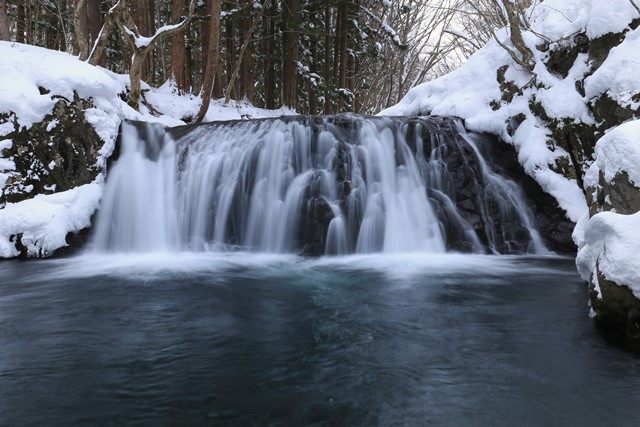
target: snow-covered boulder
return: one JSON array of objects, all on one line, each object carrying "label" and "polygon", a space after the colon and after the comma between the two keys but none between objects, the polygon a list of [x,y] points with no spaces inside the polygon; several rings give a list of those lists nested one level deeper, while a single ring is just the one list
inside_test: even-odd
[{"label": "snow-covered boulder", "polygon": [[579,222],[574,232],[574,237],[579,247],[577,266],[583,278],[590,281],[592,305],[600,323],[632,336],[640,337],[640,148],[640,119],[622,124],[608,133],[596,144],[596,159],[586,175],[587,194],[590,201],[590,213]]}]

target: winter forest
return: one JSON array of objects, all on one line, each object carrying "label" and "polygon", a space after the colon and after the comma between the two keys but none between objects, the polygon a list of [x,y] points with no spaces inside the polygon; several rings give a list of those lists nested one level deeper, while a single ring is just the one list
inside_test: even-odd
[{"label": "winter forest", "polygon": [[[304,114],[329,114],[348,111],[366,114],[372,114],[397,103],[410,89],[421,83],[452,71],[490,38],[495,30],[508,24],[508,17],[499,1],[493,0],[306,1],[302,0],[272,1],[195,1],[125,0],[114,2],[93,0],[67,1],[58,0],[26,1],[3,0],[0,6],[0,39],[26,43],[71,53],[92,64],[99,65],[117,73],[127,73],[156,87],[169,81],[180,91],[220,99],[246,100],[256,106],[271,109],[286,106]],[[520,18],[531,0],[525,0],[513,5]],[[144,102],[144,93],[136,94],[133,83],[130,103]]]},{"label": "winter forest", "polygon": [[506,425],[633,425],[640,409],[640,0],[0,0],[0,425]]}]

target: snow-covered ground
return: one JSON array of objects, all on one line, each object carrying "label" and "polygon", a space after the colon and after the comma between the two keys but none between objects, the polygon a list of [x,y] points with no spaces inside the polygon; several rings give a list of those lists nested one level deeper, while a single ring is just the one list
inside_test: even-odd
[{"label": "snow-covered ground", "polygon": [[[143,104],[137,112],[120,98],[128,86],[128,76],[113,73],[103,68],[90,65],[69,54],[28,45],[0,41],[0,114],[12,112],[16,114],[19,126],[28,128],[50,114],[59,96],[73,101],[75,92],[79,97],[93,99],[94,107],[85,111],[85,116],[104,142],[97,163],[104,168],[108,156],[112,153],[120,124],[123,119],[151,121],[170,126],[186,124],[182,119],[195,116],[201,103],[200,97],[179,93],[170,81],[159,88],[153,88],[144,83],[145,99],[155,110],[154,114]],[[88,226],[101,197],[103,178],[102,174],[92,183],[64,192],[47,195],[37,195],[32,199],[16,203],[8,203],[0,212],[0,258],[16,256],[15,244],[10,241],[11,236],[22,234],[22,241],[31,255],[48,254],[64,245],[67,232],[76,232]],[[232,101],[228,105],[221,100],[212,100],[205,121],[211,121],[260,118],[294,114],[290,109],[268,110],[257,108],[245,102]],[[14,130],[11,121],[0,125],[0,189],[15,166],[12,158],[2,158],[2,150],[12,146],[12,140],[5,137]]]}]

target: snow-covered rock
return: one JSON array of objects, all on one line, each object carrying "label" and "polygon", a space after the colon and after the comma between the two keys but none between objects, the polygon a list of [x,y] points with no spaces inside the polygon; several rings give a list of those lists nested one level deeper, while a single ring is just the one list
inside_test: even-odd
[{"label": "snow-covered rock", "polygon": [[[554,197],[572,220],[577,223],[573,236],[578,248],[577,265],[584,279],[590,281],[592,303],[599,321],[625,333],[640,333],[640,312],[640,125],[640,15],[630,0],[537,0],[527,12],[531,29],[523,34],[525,42],[534,55],[535,65],[532,73],[521,68],[495,40],[491,40],[456,71],[412,89],[400,103],[380,113],[387,115],[441,114],[459,116],[471,130],[493,133],[516,148],[519,160],[526,172]],[[506,29],[495,34],[506,46],[512,46]]]},{"label": "snow-covered rock", "polygon": [[586,183],[592,194],[592,217],[586,216],[579,222],[574,233],[574,238],[579,246],[577,264],[582,277],[588,280],[600,272],[608,279],[616,283],[630,287],[640,298],[640,229],[640,119],[620,125],[608,133],[596,144],[596,160],[588,171]]},{"label": "snow-covered rock", "polygon": [[21,254],[16,245],[18,239],[27,256],[49,256],[56,250],[67,245],[66,238],[68,233],[76,233],[91,225],[90,219],[98,206],[103,188],[99,182],[94,182],[63,192],[47,195],[36,195],[34,198],[17,203],[8,203],[0,212],[0,258],[16,257]]},{"label": "snow-covered rock", "polygon": [[[634,97],[640,89],[639,30],[629,29],[635,20],[640,19],[638,12],[628,0],[547,0],[535,2],[527,12],[532,31],[524,31],[525,41],[535,56],[536,65],[533,74],[521,68],[495,40],[491,40],[458,69],[447,75],[413,88],[398,104],[379,113],[385,115],[415,115],[419,114],[452,115],[462,118],[469,129],[481,132],[490,132],[516,147],[525,170],[547,191],[555,197],[570,219],[577,221],[588,211],[580,180],[593,160],[591,155],[598,123],[607,121],[594,114],[592,102],[596,96],[608,94],[623,107],[640,105]],[[601,67],[594,69],[597,46],[612,33],[619,34],[623,42],[614,49]],[[495,34],[504,44],[511,46],[508,31],[504,29]],[[571,136],[579,134],[578,141],[573,141]],[[561,69],[568,62],[568,73]]]},{"label": "snow-covered rock", "polygon": [[589,77],[585,81],[585,88],[586,98],[590,100],[605,93],[622,106],[635,105],[636,110],[640,104],[640,99],[633,99],[640,91],[640,27],[628,33],[622,43],[612,49],[603,64]]}]

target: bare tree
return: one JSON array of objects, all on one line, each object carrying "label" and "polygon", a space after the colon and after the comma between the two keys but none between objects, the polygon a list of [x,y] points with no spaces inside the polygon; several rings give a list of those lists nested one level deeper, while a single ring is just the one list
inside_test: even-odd
[{"label": "bare tree", "polygon": [[110,32],[117,26],[127,41],[132,52],[129,68],[130,84],[130,90],[129,105],[137,109],[139,105],[141,94],[141,80],[145,62],[149,54],[161,39],[184,31],[195,17],[195,0],[191,1],[187,16],[181,21],[171,25],[166,25],[156,30],[152,36],[148,37],[142,36],[131,15],[128,0],[119,0],[109,11],[102,29],[89,57],[89,62],[95,65],[105,47]]},{"label": "bare tree", "polygon": [[523,39],[522,30],[523,26],[529,26],[526,22],[526,18],[517,5],[510,0],[501,0],[507,17],[509,28],[511,41],[514,47],[520,54],[520,56],[510,48],[500,41],[498,37],[494,35],[495,39],[500,46],[507,51],[512,59],[517,63],[529,71],[534,71],[535,63],[532,51],[527,46]]},{"label": "bare tree", "polygon": [[394,2],[386,9],[375,10],[376,13],[384,18],[384,22],[378,18],[373,21],[379,27],[394,28],[395,33],[387,34],[387,42],[382,41],[374,45],[375,50],[368,60],[363,62],[355,78],[355,92],[359,97],[359,112],[368,113],[374,112],[396,103],[413,87],[429,78],[440,74],[433,71],[457,47],[451,35],[444,31],[451,23],[455,15],[454,0],[399,0]]}]

